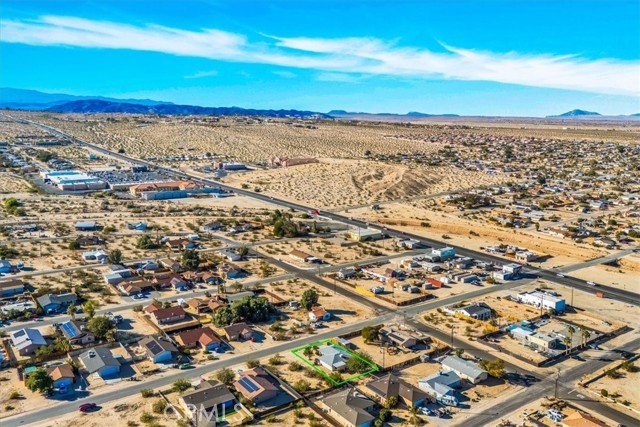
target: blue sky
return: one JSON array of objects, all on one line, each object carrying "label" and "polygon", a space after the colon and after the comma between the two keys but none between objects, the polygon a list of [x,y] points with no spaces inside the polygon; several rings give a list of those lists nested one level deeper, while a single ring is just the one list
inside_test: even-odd
[{"label": "blue sky", "polygon": [[337,110],[402,113],[412,111],[474,115],[542,116],[579,108],[610,114],[640,113],[640,2],[617,0],[591,1],[513,0],[455,1],[236,1],[123,1],[2,1],[0,32],[1,86],[85,95],[146,98],[207,106],[240,106],[250,108],[292,108],[322,111]]}]

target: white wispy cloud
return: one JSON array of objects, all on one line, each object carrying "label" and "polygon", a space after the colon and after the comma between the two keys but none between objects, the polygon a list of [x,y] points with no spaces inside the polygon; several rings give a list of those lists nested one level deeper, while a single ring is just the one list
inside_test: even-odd
[{"label": "white wispy cloud", "polygon": [[[400,46],[397,41],[386,41],[369,37],[357,37],[333,39],[299,37],[289,38],[262,35],[266,41],[251,43],[245,35],[213,29],[186,30],[150,24],[142,26],[61,16],[44,16],[34,20],[3,20],[0,24],[1,42],[35,45],[137,50],[236,62],[268,64],[293,68],[318,70],[318,79],[348,81],[363,75],[405,76],[417,78],[487,81],[528,86],[574,90],[607,94],[640,95],[640,62],[611,59],[591,59],[573,55],[529,55],[515,52],[501,53],[453,47],[442,44],[445,52],[435,52],[424,49]],[[184,78],[206,77],[201,72]]]},{"label": "white wispy cloud", "polygon": [[218,71],[214,70],[209,70],[211,71],[202,71],[187,75],[184,76],[185,79],[195,79],[209,77],[213,77],[218,75]]}]

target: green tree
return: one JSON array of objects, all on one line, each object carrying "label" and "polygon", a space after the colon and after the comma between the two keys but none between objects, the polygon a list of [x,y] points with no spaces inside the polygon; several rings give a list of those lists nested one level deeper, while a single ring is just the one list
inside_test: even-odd
[{"label": "green tree", "polygon": [[384,422],[386,422],[390,420],[392,418],[393,414],[391,410],[387,408],[384,408],[380,410],[379,415],[379,419]]},{"label": "green tree", "polygon": [[232,384],[234,382],[235,378],[235,374],[231,369],[227,368],[223,368],[216,373],[216,379],[222,383],[228,385]]},{"label": "green tree", "polygon": [[172,385],[172,391],[179,393],[183,392],[187,390],[191,387],[191,384],[188,380],[184,379],[177,379]]},{"label": "green tree", "polygon": [[186,269],[193,270],[197,269],[201,261],[199,254],[196,250],[188,249],[184,251],[183,250],[181,263]]},{"label": "green tree", "polygon": [[226,306],[218,309],[212,314],[211,319],[215,326],[220,327],[227,326],[235,322],[236,319],[233,312],[230,307]]},{"label": "green tree", "polygon": [[297,223],[294,222],[290,213],[284,213],[279,210],[275,210],[272,216],[273,228],[273,232],[274,236],[279,237],[284,237],[289,238],[298,236],[300,234],[300,230]]},{"label": "green tree", "polygon": [[480,367],[486,371],[490,375],[495,378],[502,378],[505,374],[504,361],[497,358],[492,360],[482,360],[479,364]]},{"label": "green tree", "polygon": [[109,263],[114,264],[120,264],[122,261],[122,253],[120,249],[113,249],[108,255],[107,259]]},{"label": "green tree", "polygon": [[75,241],[71,241],[68,245],[68,249],[71,250],[79,250],[81,247],[80,243],[78,241],[74,240]]},{"label": "green tree", "polygon": [[98,339],[104,339],[114,328],[114,322],[106,316],[95,316],[89,320],[86,328],[94,334],[95,334]]},{"label": "green tree", "polygon": [[301,304],[306,310],[310,310],[312,306],[317,305],[318,303],[319,297],[318,292],[314,289],[308,289],[303,292],[301,299]]},{"label": "green tree", "polygon": [[159,246],[156,241],[153,240],[149,234],[142,234],[138,239],[136,243],[136,248],[145,250],[158,248],[157,247]]},{"label": "green tree", "polygon": [[54,382],[51,376],[42,368],[38,368],[34,373],[30,374],[26,382],[27,387],[31,392],[39,391],[43,393],[53,390],[54,386]]},{"label": "green tree", "polygon": [[367,362],[371,358],[367,353],[361,351],[356,353],[358,357],[353,356],[348,359],[346,363],[346,370],[350,372],[361,373],[371,369],[371,366]]},{"label": "green tree", "polygon": [[362,337],[365,343],[369,343],[377,341],[379,337],[379,328],[366,326],[368,327],[363,328],[361,332]]},{"label": "green tree", "polygon": [[390,408],[388,409],[394,408],[397,406],[398,402],[398,397],[394,395],[392,395],[385,400],[385,405],[384,403],[385,408]]},{"label": "green tree", "polygon": [[94,317],[96,310],[97,306],[96,302],[92,300],[88,300],[83,306],[83,312],[90,318]]},{"label": "green tree", "polygon": [[249,248],[245,246],[244,246],[236,248],[236,252],[237,254],[244,259],[248,254],[249,252]]},{"label": "green tree", "polygon": [[73,319],[75,319],[76,312],[77,308],[74,304],[70,304],[67,308],[67,315],[68,315]]}]

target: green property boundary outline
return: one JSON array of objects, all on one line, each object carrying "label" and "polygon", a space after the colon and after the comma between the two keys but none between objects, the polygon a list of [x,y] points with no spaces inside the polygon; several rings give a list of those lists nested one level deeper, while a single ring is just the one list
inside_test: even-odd
[{"label": "green property boundary outline", "polygon": [[[380,369],[377,365],[342,346],[336,343],[331,339],[327,339],[313,343],[291,350],[291,353],[296,357],[301,360],[324,377],[328,379],[335,385],[339,386],[367,375],[374,373]],[[305,357],[297,353],[308,348],[322,345],[330,342],[331,345],[344,351],[352,357],[355,357],[367,364],[371,369],[365,372],[356,374],[339,382],[335,380],[325,372],[313,364]]]}]

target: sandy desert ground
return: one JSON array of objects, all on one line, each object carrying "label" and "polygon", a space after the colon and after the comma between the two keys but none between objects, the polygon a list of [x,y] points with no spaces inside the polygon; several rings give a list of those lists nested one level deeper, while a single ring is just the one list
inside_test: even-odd
[{"label": "sandy desert ground", "polygon": [[322,159],[321,163],[271,170],[260,170],[247,173],[231,175],[225,178],[224,182],[238,186],[246,184],[252,189],[257,187],[266,193],[282,198],[299,201],[321,208],[331,208],[357,206],[373,203],[462,190],[484,185],[497,184],[509,180],[506,176],[488,174],[481,172],[463,171],[448,167],[415,167],[364,160]]},{"label": "sandy desert ground", "polygon": [[0,172],[0,194],[13,194],[27,191],[32,187],[29,183],[22,178],[10,173],[4,172]]}]

